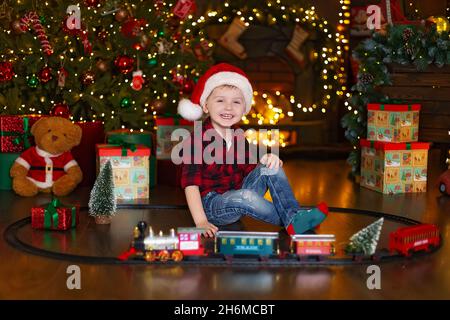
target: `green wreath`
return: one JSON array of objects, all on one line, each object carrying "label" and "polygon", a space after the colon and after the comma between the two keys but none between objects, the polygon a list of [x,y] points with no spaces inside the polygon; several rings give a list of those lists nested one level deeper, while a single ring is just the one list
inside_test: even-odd
[{"label": "green wreath", "polygon": [[372,37],[360,43],[353,52],[353,57],[359,61],[359,71],[357,77],[357,83],[351,89],[352,95],[346,102],[349,112],[342,117],[341,124],[346,129],[345,136],[353,146],[353,150],[346,161],[352,166],[352,176],[360,176],[360,156],[359,139],[367,137],[367,117],[366,104],[374,102],[385,102],[389,97],[377,91],[377,87],[385,85],[392,85],[388,68],[388,64],[414,65],[418,71],[424,70],[430,65],[441,67],[450,63],[450,44],[449,31],[438,33],[435,25],[426,28],[413,25],[395,25],[388,27],[386,34],[378,33],[373,33]]}]

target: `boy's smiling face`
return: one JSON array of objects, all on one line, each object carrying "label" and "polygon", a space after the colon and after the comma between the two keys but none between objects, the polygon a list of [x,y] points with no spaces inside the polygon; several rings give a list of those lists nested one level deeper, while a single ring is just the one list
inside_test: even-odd
[{"label": "boy's smiling face", "polygon": [[246,109],[244,96],[239,88],[230,86],[221,86],[214,89],[206,101],[203,111],[209,114],[214,128],[223,132],[224,129],[229,128],[233,125],[239,122],[244,114]]}]

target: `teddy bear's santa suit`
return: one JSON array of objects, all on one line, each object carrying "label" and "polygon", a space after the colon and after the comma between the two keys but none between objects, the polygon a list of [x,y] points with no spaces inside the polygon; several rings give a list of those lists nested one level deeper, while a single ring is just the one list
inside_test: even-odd
[{"label": "teddy bear's santa suit", "polygon": [[23,152],[20,157],[16,159],[16,162],[29,170],[27,176],[27,178],[34,182],[38,188],[44,189],[47,188],[52,187],[53,183],[66,173],[69,168],[79,165],[73,158],[70,152],[66,152],[56,155],[51,154],[35,146]]}]

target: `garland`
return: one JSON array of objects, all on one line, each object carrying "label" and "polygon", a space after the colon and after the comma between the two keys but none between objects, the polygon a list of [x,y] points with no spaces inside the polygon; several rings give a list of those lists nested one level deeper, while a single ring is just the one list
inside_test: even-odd
[{"label": "garland", "polygon": [[352,176],[360,176],[360,154],[359,139],[367,137],[367,117],[366,104],[386,101],[389,97],[377,91],[376,88],[380,86],[392,85],[388,68],[389,64],[414,65],[418,71],[423,71],[430,65],[441,67],[450,64],[450,40],[448,31],[438,33],[435,25],[426,28],[422,26],[408,25],[388,26],[387,33],[373,33],[372,37],[360,43],[353,52],[353,56],[359,63],[359,69],[357,77],[357,82],[351,89],[352,95],[346,102],[349,112],[342,117],[341,124],[345,130],[345,138],[350,141],[353,146],[353,150],[346,161],[352,166]]}]

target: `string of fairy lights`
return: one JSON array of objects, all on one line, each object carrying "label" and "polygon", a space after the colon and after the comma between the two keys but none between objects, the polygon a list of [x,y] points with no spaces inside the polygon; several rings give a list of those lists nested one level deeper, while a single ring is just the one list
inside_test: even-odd
[{"label": "string of fairy lights", "polygon": [[[253,121],[258,125],[276,125],[280,120],[293,117],[295,109],[305,113],[318,111],[325,114],[329,107],[332,100],[337,97],[347,96],[345,58],[349,48],[347,29],[350,22],[350,0],[340,0],[339,23],[335,32],[326,20],[319,17],[314,6],[307,8],[295,8],[286,6],[279,0],[268,1],[266,3],[267,8],[281,12],[281,18],[265,16],[263,11],[255,8],[246,11],[242,10],[236,13],[247,26],[258,21],[265,21],[270,25],[281,23],[290,23],[307,24],[310,28],[322,33],[335,44],[326,46],[311,54],[320,65],[320,76],[323,83],[324,94],[319,101],[307,105],[294,95],[278,91],[274,92],[258,91],[254,92],[255,101],[262,103],[269,112],[263,114],[256,112],[254,107],[250,114],[242,119],[245,125]],[[189,47],[191,43],[189,35],[195,30],[200,30],[201,40],[207,43],[208,47],[212,49],[215,44],[209,41],[203,33],[203,26],[211,19],[220,15],[220,11],[209,11],[199,17],[189,16],[179,22],[183,29],[183,33],[181,39],[173,39],[174,43],[183,42],[185,46]],[[67,51],[58,55],[62,65],[65,61],[76,62],[82,62],[86,58],[91,66],[95,64],[94,53],[79,57],[67,57],[75,51],[76,40],[66,34],[62,39],[54,39],[50,41],[64,41],[67,46]],[[0,58],[13,62],[20,60],[26,62],[27,57],[35,53],[32,47],[19,49],[19,54],[15,54],[14,50],[0,54]],[[167,98],[167,93],[154,90],[155,101],[145,102],[143,112],[156,120],[157,114],[156,107],[152,102]],[[97,119],[102,120],[108,117],[113,119],[117,116],[114,110],[106,110],[99,114],[92,113],[93,122]],[[76,99],[82,99],[84,94],[88,94],[102,100],[106,97],[102,94],[93,91],[74,93],[69,87],[68,92],[73,93]],[[120,32],[120,24],[112,23],[104,28],[104,32],[115,35]],[[176,76],[181,77],[186,75],[189,65],[179,64],[176,67]],[[43,25],[47,28],[59,23],[58,19],[49,15]],[[96,7],[85,7],[97,15],[103,12],[100,4]],[[229,22],[235,17],[222,15],[217,20],[223,23]],[[145,58],[148,62],[157,59],[158,53],[148,53]],[[173,10],[165,10],[161,12],[167,20],[173,17]],[[97,33],[96,27],[87,24],[85,33]],[[41,103],[56,103],[53,99],[44,96],[40,97]],[[158,30],[151,30],[146,34],[155,38],[159,37]],[[161,76],[163,80],[169,80],[174,76],[169,69],[167,74]],[[42,113],[36,106],[29,106],[28,111]],[[130,85],[131,80],[126,78],[117,85]],[[191,70],[189,76],[199,77],[200,73],[196,70]],[[123,4],[133,10],[138,6],[134,3]],[[39,1],[39,6],[50,6],[49,1]],[[147,75],[144,73],[143,78],[155,78],[162,75]],[[148,23],[140,27],[142,31],[149,27]],[[27,108],[23,103],[19,109],[23,112]],[[16,0],[17,5],[22,5],[25,0]],[[138,106],[132,101],[132,109],[137,110]],[[158,3],[154,2],[154,9],[149,8],[149,12],[156,9]],[[83,117],[79,117],[76,121],[86,121]],[[11,30],[5,28],[4,32],[10,34]],[[225,1],[224,6],[229,7],[230,3]],[[165,5],[171,6],[174,4],[162,2]],[[107,46],[106,51],[112,51],[111,47]],[[45,62],[45,57],[40,57],[41,62]],[[284,105],[278,104],[277,101],[284,101]],[[145,126],[149,125],[151,121],[145,121]],[[133,55],[141,54],[138,49]],[[145,128],[135,129],[143,132]],[[173,49],[168,55],[174,54]],[[164,68],[164,61],[160,64]],[[286,107],[287,102],[291,106]],[[34,39],[38,41],[36,35]]]},{"label": "string of fairy lights", "polygon": [[[335,44],[329,47],[325,46],[321,48],[321,52],[313,52],[313,58],[318,60],[321,65],[321,80],[324,82],[323,87],[324,93],[321,101],[307,105],[301,102],[299,98],[292,95],[288,95],[279,91],[273,93],[262,91],[254,91],[255,98],[262,97],[263,109],[268,111],[265,114],[258,112],[253,109],[248,116],[243,117],[243,123],[248,124],[255,118],[257,125],[272,124],[276,124],[280,120],[286,117],[293,117],[294,113],[292,110],[296,108],[306,113],[318,110],[323,113],[326,113],[331,101],[334,97],[347,95],[345,61],[345,52],[349,50],[348,39],[345,34],[346,27],[342,27],[333,34],[332,29],[327,20],[321,19],[318,15],[314,6],[307,8],[290,8],[283,5],[281,1],[266,1],[266,7],[279,12],[278,16],[282,19],[272,16],[266,15],[263,10],[255,8],[244,10],[243,9],[235,11],[235,16],[227,15],[214,10],[209,11],[204,14],[210,18],[215,18],[218,23],[226,23],[232,20],[237,16],[247,26],[257,23],[271,25],[279,23],[285,24],[288,23],[309,24],[310,28],[322,33],[329,39],[335,39]],[[344,17],[339,22],[339,26],[349,24],[350,10],[350,0],[340,0],[341,10],[340,16]],[[275,105],[277,98],[281,98],[291,104],[287,109],[286,106]],[[206,19],[202,16],[196,23],[204,23]],[[230,3],[224,2],[224,8],[230,7]],[[332,70],[335,74],[330,76]],[[285,113],[288,108],[289,112]]]},{"label": "string of fairy lights", "polygon": [[[92,67],[95,63],[95,56],[93,51],[88,56],[72,57],[68,58],[66,55],[72,54],[77,51],[74,47],[78,41],[69,35],[62,37],[68,50],[58,56],[62,64],[66,59],[71,62],[82,62],[87,59]],[[11,63],[26,62],[26,58],[36,53],[32,47],[18,49],[18,55],[14,50],[10,49],[0,55],[1,60],[5,59]],[[190,66],[178,64],[174,75],[170,69],[165,75],[159,75],[154,74],[150,76],[153,79],[159,76],[165,81],[169,81],[175,76],[183,76],[186,70]],[[120,33],[121,23],[112,23],[103,28],[106,35],[115,35]],[[70,87],[66,92],[73,93],[76,100],[81,99],[85,93],[102,100],[106,97],[102,94],[96,95],[95,91],[75,93]],[[51,15],[45,17],[43,28],[50,29],[52,25],[58,25],[60,17],[55,17]],[[169,10],[158,11],[167,20],[173,18],[174,14],[171,8],[175,4],[163,2],[162,5],[167,6]],[[148,102],[144,104],[143,112],[154,118],[156,117],[155,106]],[[100,114],[92,114],[92,122],[98,118],[105,119],[106,117],[115,118],[116,114],[114,110],[110,110],[109,115],[107,111]],[[190,40],[187,36],[191,30],[187,29],[180,39],[173,39],[174,45],[182,41],[187,48],[190,44]],[[18,107],[20,112],[43,113],[35,106],[27,106],[23,104]],[[83,10],[91,11],[100,17],[104,10],[102,10],[100,1],[96,7],[87,7],[83,6]],[[52,4],[48,1],[42,2],[33,2],[33,10],[37,10],[41,7],[48,7]],[[134,12],[138,4],[125,2],[120,5],[126,7],[129,12]],[[167,93],[154,90],[155,102],[163,98],[167,98]],[[99,30],[87,24],[83,33],[94,33]],[[157,38],[161,35],[159,30],[150,30],[147,34],[151,37]],[[148,63],[157,58],[158,53],[147,53]],[[118,83],[119,87],[123,85],[130,85],[131,80],[126,77],[123,81]],[[185,21],[196,24],[193,16],[189,15]],[[139,48],[134,52],[129,48],[133,58],[136,58],[139,53]],[[72,121],[86,121],[83,117],[75,118],[71,116]],[[8,28],[1,30],[6,34],[11,35],[12,31]],[[47,97],[43,96],[39,99],[42,104],[47,102]],[[157,10],[158,5],[155,1],[153,9],[149,7],[148,11]],[[149,25],[148,23],[140,27],[141,31],[148,29]],[[57,45],[60,38],[51,39],[52,44]],[[17,6],[24,5],[24,0],[16,0]],[[130,101],[135,111],[139,110],[134,101]],[[173,50],[164,54],[170,60],[170,55],[174,54]],[[193,72],[192,77],[200,77],[200,72]],[[38,59],[46,64],[46,57],[42,56]],[[206,41],[201,30],[201,41]],[[111,46],[106,46],[106,51],[112,51]],[[38,37],[34,35],[33,39],[38,43]],[[150,121],[145,121],[145,126],[150,125]],[[51,104],[55,103],[54,99],[49,99]],[[162,62],[159,66],[164,67],[166,63]],[[209,48],[213,46],[213,43],[208,43]],[[76,72],[73,77],[77,77],[80,75]],[[13,75],[16,78],[20,76],[17,73]],[[144,72],[143,79],[148,77]],[[112,92],[111,95],[116,97],[116,93]],[[137,130],[143,131],[144,127]],[[183,21],[180,21],[180,25],[183,25]],[[138,1],[143,4],[144,0]],[[173,99],[172,104],[177,102]],[[127,127],[123,124],[122,129]],[[27,75],[27,80],[31,76]],[[5,110],[9,106],[4,106]]]}]

